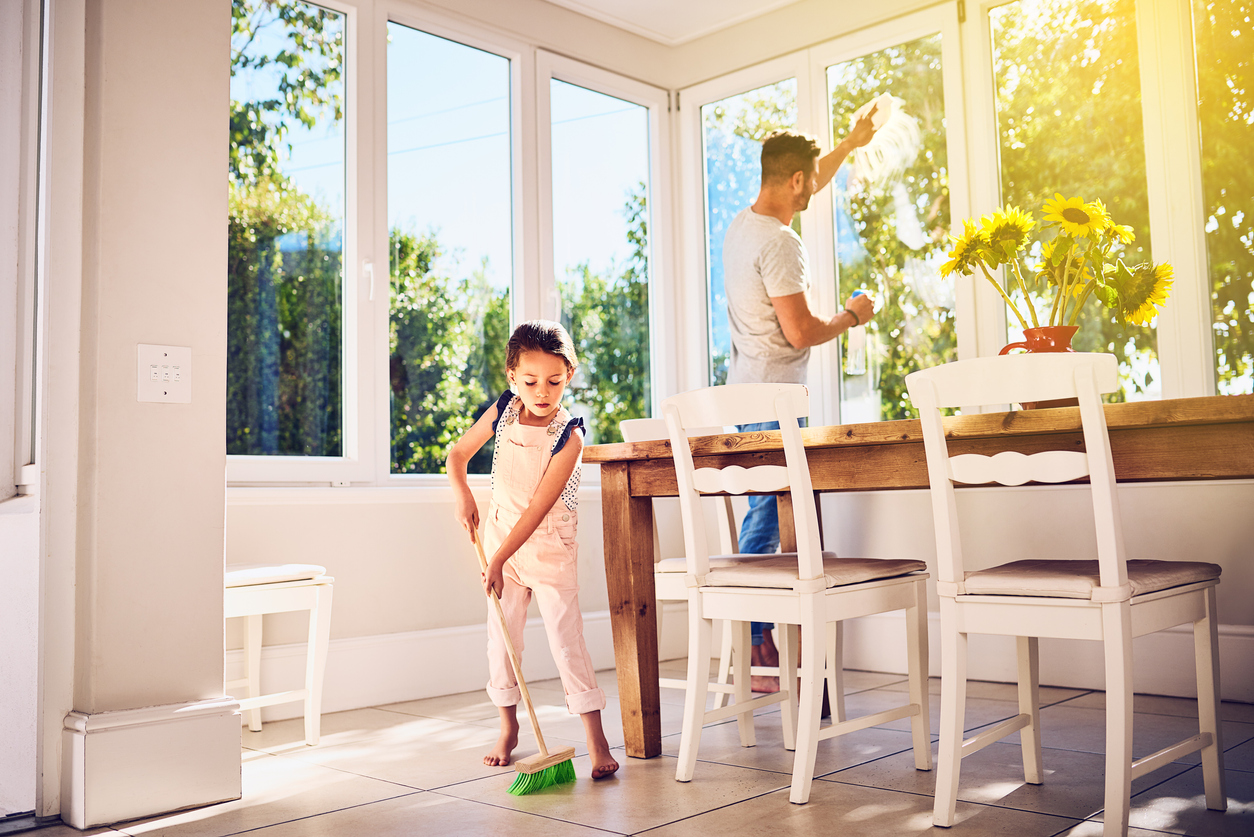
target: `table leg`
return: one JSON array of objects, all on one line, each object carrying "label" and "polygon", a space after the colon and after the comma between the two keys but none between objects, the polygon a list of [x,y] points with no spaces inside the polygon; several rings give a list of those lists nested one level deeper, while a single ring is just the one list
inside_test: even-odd
[{"label": "table leg", "polygon": [[780,533],[780,552],[795,552],[797,548],[796,532],[793,511],[793,507],[791,494],[777,494],[777,504]]},{"label": "table leg", "polygon": [[627,755],[636,758],[651,758],[661,754],[660,707],[656,600],[653,573],[653,514],[651,497],[630,497],[627,464],[605,463],[601,468],[605,565],[624,735]]}]

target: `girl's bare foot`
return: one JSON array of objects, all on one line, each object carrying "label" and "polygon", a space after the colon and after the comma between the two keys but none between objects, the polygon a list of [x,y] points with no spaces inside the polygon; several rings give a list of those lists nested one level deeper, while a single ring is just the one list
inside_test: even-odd
[{"label": "girl's bare foot", "polygon": [[516,707],[499,707],[501,718],[501,731],[499,739],[491,751],[483,758],[483,763],[488,766],[505,766],[510,764],[513,749],[517,748],[519,728],[516,716]]},{"label": "girl's bare foot", "polygon": [[599,779],[607,777],[615,773],[619,768],[619,763],[611,756],[609,746],[604,734],[600,719],[600,710],[582,714],[581,718],[584,723],[589,754],[593,767],[591,774],[593,779]]}]

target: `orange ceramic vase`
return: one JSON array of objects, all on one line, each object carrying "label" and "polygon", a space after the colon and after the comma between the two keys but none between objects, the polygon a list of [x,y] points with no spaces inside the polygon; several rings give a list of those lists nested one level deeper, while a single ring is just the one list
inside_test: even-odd
[{"label": "orange ceramic vase", "polygon": [[1024,329],[1024,341],[1012,343],[1004,347],[999,354],[1004,355],[1017,348],[1021,348],[1031,353],[1064,352],[1072,352],[1071,341],[1079,327],[1075,326],[1046,326]]},{"label": "orange ceramic vase", "polygon": [[[1078,326],[1047,326],[1024,329],[1024,341],[1009,344],[1002,349],[999,354],[1004,355],[1015,349],[1023,349],[1030,353],[1046,353],[1073,352],[1071,341],[1078,330]],[[1078,400],[1073,398],[1034,402],[1024,402],[1021,406],[1026,410],[1057,407],[1078,406]]]}]

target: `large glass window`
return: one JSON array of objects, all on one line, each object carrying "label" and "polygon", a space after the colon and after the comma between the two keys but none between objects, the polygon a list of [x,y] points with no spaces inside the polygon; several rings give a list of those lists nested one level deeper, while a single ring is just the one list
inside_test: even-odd
[{"label": "large glass window", "polygon": [[[387,146],[391,308],[390,324],[391,472],[402,474],[441,473],[448,448],[508,386],[504,370],[505,348],[509,335],[513,263],[510,110],[510,63],[506,58],[390,22],[387,58],[388,137]],[[491,443],[470,462],[469,473],[490,473]]]},{"label": "large glass window", "polygon": [[953,282],[940,279],[939,268],[947,250],[950,214],[941,46],[940,33],[839,63],[826,69],[834,142],[848,134],[856,109],[885,91],[902,100],[899,109],[911,122],[899,117],[884,128],[893,135],[880,166],[859,165],[860,156],[852,155],[837,173],[832,184],[833,215],[838,299],[843,300],[856,290],[867,290],[877,301],[877,313],[866,331],[866,346],[856,361],[843,351],[839,412],[844,423],[904,418],[916,415],[905,388],[904,377],[912,371],[956,360]]},{"label": "large glass window", "polygon": [[1230,1],[1206,2],[1195,0],[1194,13],[1202,154],[1202,177],[1206,216],[1206,243],[1209,266],[1209,285],[1213,308],[1213,328],[1218,389],[1223,395],[1254,392],[1254,170],[1248,162],[1249,150],[1254,141],[1254,53],[1250,3]]},{"label": "large glass window", "polygon": [[[1002,201],[1033,213],[1040,225],[1042,205],[1056,193],[1089,201],[1102,200],[1115,223],[1133,228],[1136,240],[1126,245],[1116,244],[1114,255],[1131,265],[1149,261],[1150,236],[1135,8],[1134,0],[1023,0],[990,10],[995,77]],[[1113,352],[1119,358],[1123,387],[1117,398],[1133,400],[1161,396],[1156,334],[1152,326],[1121,324],[1094,300],[1084,307],[1072,345],[1079,351]],[[1033,296],[1037,312],[1048,312],[1050,300]],[[1023,339],[1012,319],[1008,342]],[[1040,262],[1039,249],[1029,261]]]},{"label": "large glass window", "polygon": [[738,212],[752,204],[758,194],[761,178],[761,143],[773,130],[795,129],[797,120],[797,79],[787,79],[782,81],[704,105],[701,109],[701,120],[705,186],[705,222],[707,255],[708,315],[710,334],[710,381],[714,386],[726,383],[731,346],[722,259],[723,242],[727,227]]},{"label": "large glass window", "polygon": [[229,220],[227,451],[232,454],[336,457],[343,453],[342,253],[345,222],[345,14],[295,0],[235,0],[232,4]]},{"label": "large glass window", "polygon": [[581,366],[572,386],[572,412],[584,416],[590,425],[589,444],[621,441],[618,422],[650,414],[649,219],[649,113],[646,107],[552,78],[550,82],[554,270],[561,301],[561,318],[577,345]]}]

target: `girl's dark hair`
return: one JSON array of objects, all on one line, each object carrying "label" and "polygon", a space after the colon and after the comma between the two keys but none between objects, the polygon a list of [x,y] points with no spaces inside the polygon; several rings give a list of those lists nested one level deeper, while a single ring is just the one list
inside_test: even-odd
[{"label": "girl's dark hair", "polygon": [[530,351],[540,351],[560,357],[566,362],[568,369],[572,370],[577,367],[578,361],[572,338],[564,327],[558,322],[546,320],[533,320],[522,323],[516,327],[507,344],[506,369],[511,370],[517,368],[522,353]]}]

